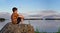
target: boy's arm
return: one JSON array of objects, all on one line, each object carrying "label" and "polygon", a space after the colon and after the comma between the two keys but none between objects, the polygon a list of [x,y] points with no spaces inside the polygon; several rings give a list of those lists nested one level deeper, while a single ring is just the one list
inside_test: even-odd
[{"label": "boy's arm", "polygon": [[24,17],[23,15],[19,15],[20,18],[21,16],[21,23],[23,23]]},{"label": "boy's arm", "polygon": [[24,16],[23,15],[19,15],[19,18],[20,16],[23,20],[24,18]]}]

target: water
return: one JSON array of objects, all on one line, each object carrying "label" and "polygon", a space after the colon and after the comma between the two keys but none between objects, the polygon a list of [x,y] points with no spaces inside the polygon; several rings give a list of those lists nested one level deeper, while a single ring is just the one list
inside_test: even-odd
[{"label": "water", "polygon": [[[26,24],[30,24],[34,27],[35,31],[37,27],[38,28],[40,32],[57,32],[59,27],[60,27],[60,20],[24,20],[24,23]],[[7,23],[11,21],[9,20],[4,21],[6,22],[0,22],[0,29],[2,29],[2,27]]]}]

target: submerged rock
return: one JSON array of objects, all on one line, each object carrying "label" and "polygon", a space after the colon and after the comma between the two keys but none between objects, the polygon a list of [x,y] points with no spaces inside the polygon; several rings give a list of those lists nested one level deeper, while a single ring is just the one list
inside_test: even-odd
[{"label": "submerged rock", "polygon": [[34,33],[34,31],[33,26],[32,26],[29,24],[13,24],[10,22],[11,23],[7,23],[1,30],[0,33]]}]

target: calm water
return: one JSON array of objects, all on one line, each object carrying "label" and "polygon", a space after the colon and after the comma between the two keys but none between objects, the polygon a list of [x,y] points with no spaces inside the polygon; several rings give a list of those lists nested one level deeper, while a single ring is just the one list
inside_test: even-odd
[{"label": "calm water", "polygon": [[[24,22],[25,24],[29,24],[29,23],[34,27],[35,31],[37,27],[38,28],[40,32],[57,32],[59,27],[60,27],[60,20],[25,20]],[[6,22],[0,22],[0,29],[7,23],[11,21],[9,20],[4,21]]]}]

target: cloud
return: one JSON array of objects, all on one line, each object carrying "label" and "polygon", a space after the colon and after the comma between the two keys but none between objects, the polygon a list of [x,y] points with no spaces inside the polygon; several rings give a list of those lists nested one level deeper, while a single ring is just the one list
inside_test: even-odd
[{"label": "cloud", "polygon": [[[44,10],[46,11],[42,11],[32,12],[20,13],[18,14],[22,14],[25,18],[33,18],[31,17],[35,18],[39,18],[48,17],[54,16],[52,17],[60,17],[59,13],[55,11],[49,10]],[[10,16],[8,15],[12,15],[7,12],[0,12],[0,17],[4,16],[3,17],[5,16],[5,13],[8,18]]]},{"label": "cloud", "polygon": [[49,10],[45,10],[47,11],[43,11],[33,12],[28,15],[31,17],[40,17],[52,15],[58,15],[59,13],[55,11]]}]

